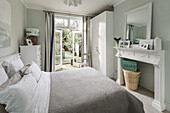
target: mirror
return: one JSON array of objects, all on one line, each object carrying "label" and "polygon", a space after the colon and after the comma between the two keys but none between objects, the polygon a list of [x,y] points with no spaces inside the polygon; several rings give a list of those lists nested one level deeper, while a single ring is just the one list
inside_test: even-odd
[{"label": "mirror", "polygon": [[148,3],[150,4],[147,4],[141,7],[134,9],[130,11],[126,12],[125,17],[125,40],[130,40],[131,44],[134,45],[139,44],[139,41],[142,39],[150,39],[151,37],[151,30],[152,14],[152,3]]}]

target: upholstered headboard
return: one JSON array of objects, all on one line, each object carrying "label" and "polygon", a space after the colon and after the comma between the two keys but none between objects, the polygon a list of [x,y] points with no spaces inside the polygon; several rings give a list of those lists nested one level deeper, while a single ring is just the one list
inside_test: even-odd
[{"label": "upholstered headboard", "polygon": [[8,61],[12,61],[21,56],[20,55],[19,53],[15,54],[14,54],[3,57],[0,57],[0,63],[1,65],[3,61],[7,60]]}]

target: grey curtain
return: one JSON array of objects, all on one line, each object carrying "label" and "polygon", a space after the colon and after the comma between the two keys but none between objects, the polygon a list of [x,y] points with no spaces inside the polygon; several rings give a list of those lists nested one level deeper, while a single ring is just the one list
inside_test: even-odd
[{"label": "grey curtain", "polygon": [[[91,17],[85,16],[83,18],[83,38],[84,36],[83,41],[83,46],[82,53],[87,53],[91,55],[91,49],[90,45],[91,47],[90,40],[90,21]],[[82,56],[82,61],[85,61],[83,59],[85,58]],[[90,59],[90,67],[91,65],[91,57]]]},{"label": "grey curtain", "polygon": [[55,14],[53,13],[46,12],[45,15],[46,29],[44,30],[46,30],[45,45],[45,66],[44,70],[47,72],[51,72],[55,71],[55,23],[54,18]]}]

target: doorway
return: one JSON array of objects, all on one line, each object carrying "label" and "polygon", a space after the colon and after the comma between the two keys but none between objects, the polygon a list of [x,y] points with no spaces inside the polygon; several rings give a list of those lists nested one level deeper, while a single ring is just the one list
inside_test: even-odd
[{"label": "doorway", "polygon": [[83,21],[83,17],[79,16],[58,15],[56,15],[55,18],[55,53],[56,51],[55,69],[56,71],[73,69],[75,68],[79,68],[79,66],[82,61],[81,54],[82,56],[83,44],[84,46],[83,42],[87,39],[83,39],[83,32],[82,28]]},{"label": "doorway", "polygon": [[55,69],[56,71],[63,70],[67,70],[72,69],[79,68],[79,66],[82,61],[81,54],[82,54],[83,40],[82,31],[74,31],[67,29],[61,29],[59,30],[55,30],[55,37],[56,59],[56,64]]}]

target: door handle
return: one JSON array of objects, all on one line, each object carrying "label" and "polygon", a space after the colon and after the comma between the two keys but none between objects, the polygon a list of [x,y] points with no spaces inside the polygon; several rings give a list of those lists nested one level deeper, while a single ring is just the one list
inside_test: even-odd
[{"label": "door handle", "polygon": [[98,47],[96,47],[96,53],[99,54],[100,54],[99,49],[98,51]]}]

